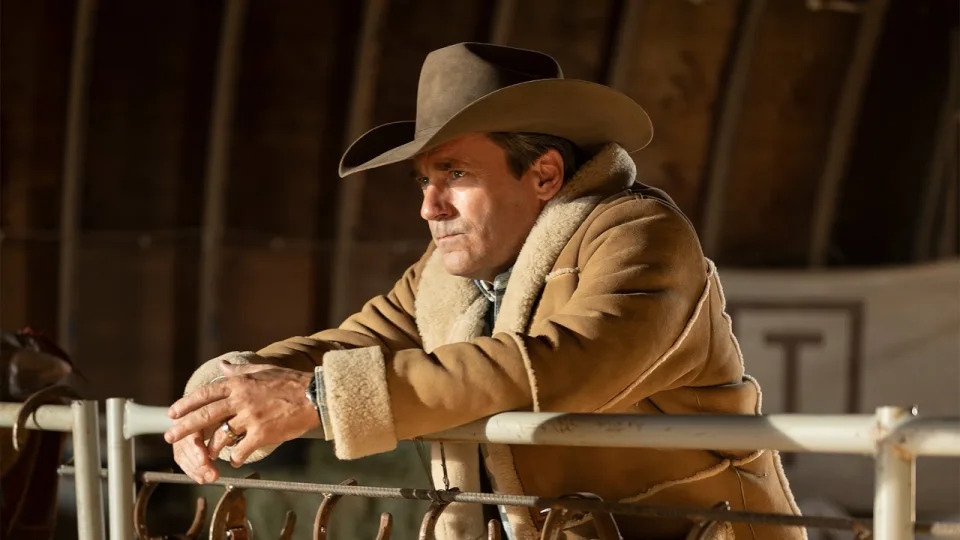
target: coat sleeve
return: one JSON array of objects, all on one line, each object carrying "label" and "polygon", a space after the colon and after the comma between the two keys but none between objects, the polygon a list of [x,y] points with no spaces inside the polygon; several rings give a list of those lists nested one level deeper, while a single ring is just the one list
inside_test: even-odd
[{"label": "coat sleeve", "polygon": [[344,321],[338,328],[325,330],[309,336],[298,336],[274,343],[256,352],[232,352],[208,361],[201,365],[188,380],[185,390],[185,395],[223,374],[218,366],[221,359],[237,363],[271,364],[303,371],[311,371],[317,366],[322,364],[324,354],[330,351],[367,347],[377,347],[390,351],[422,346],[414,317],[414,297],[423,265],[431,250],[427,250],[426,254],[405,272],[389,293],[374,298],[367,302],[361,310]]},{"label": "coat sleeve", "polygon": [[418,348],[392,350],[377,346],[360,349],[328,352],[324,358],[324,378],[337,455],[346,460],[392,449],[398,440],[440,431],[505,410],[536,409],[592,412],[629,390],[631,397],[683,385],[698,368],[689,358],[671,358],[668,351],[682,338],[704,295],[708,270],[693,229],[679,213],[654,200],[628,198],[592,219],[580,248],[579,263],[579,282],[570,300],[554,314],[538,323],[525,334],[505,333],[442,346],[429,353]]}]

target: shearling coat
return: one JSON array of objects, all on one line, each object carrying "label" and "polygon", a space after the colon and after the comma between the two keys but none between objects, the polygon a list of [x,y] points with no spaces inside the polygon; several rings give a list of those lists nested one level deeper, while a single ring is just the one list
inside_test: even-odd
[{"label": "shearling coat", "polygon": [[[621,147],[609,144],[584,165],[543,210],[517,258],[491,338],[481,336],[488,302],[470,280],[447,274],[433,245],[408,269],[388,294],[374,298],[338,328],[275,343],[257,353],[268,362],[304,369],[322,363],[333,440],[340,459],[352,459],[393,449],[398,441],[451,428],[498,412],[520,410],[592,413],[689,414],[705,413],[760,414],[760,386],[745,374],[742,356],[732,330],[716,269],[703,255],[694,228],[664,192],[635,183],[635,166]],[[726,500],[734,510],[799,513],[775,451],[675,450],[490,445],[482,450],[496,492],[549,496],[588,491],[616,501],[639,501],[651,505],[707,508]],[[479,454],[475,444],[446,444],[445,451],[452,485],[467,491],[479,489]],[[625,538],[682,539],[693,526],[693,522],[617,517]],[[440,538],[476,538],[482,536],[483,522],[477,505],[449,506],[437,531]],[[543,517],[522,507],[507,507],[509,524],[518,540],[536,539]],[[734,524],[736,539],[804,539],[801,529]],[[201,369],[190,383],[192,387],[212,377],[213,364]],[[433,449],[435,478],[439,469],[439,454]]]}]

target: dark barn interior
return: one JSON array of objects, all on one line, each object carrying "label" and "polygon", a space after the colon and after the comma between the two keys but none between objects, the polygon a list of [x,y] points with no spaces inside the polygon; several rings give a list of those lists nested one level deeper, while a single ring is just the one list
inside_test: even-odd
[{"label": "dark barn interior", "polygon": [[[335,171],[345,146],[373,125],[415,117],[418,68],[429,51],[460,41],[488,41],[543,51],[557,58],[567,77],[604,83],[624,92],[647,109],[656,130],[651,146],[633,155],[641,182],[667,190],[695,225],[706,254],[724,271],[830,273],[955,264],[960,254],[958,211],[958,2],[947,0],[462,0],[366,0],[362,2],[173,1],[161,2],[5,0],[0,7],[0,143],[0,273],[0,326],[7,331],[28,326],[54,337],[74,359],[90,400],[121,396],[164,407],[182,395],[184,383],[198,364],[228,350],[255,350],[276,340],[334,326],[376,294],[384,293],[421,254],[430,237],[417,212],[421,197],[402,163],[341,180]],[[424,482],[411,446],[353,464],[338,464],[326,446],[297,440],[257,468],[267,477],[337,482],[350,475],[399,486]],[[960,468],[939,460],[919,476],[950,472],[935,494],[919,495],[919,515],[960,515]],[[256,493],[251,516],[270,536],[279,530],[284,508],[315,508],[319,498]],[[157,528],[183,529],[193,513],[187,488],[164,487],[158,493],[151,519]],[[398,530],[417,526],[425,505],[356,501],[343,502],[358,516],[389,508],[398,516]],[[144,437],[137,445],[138,466],[159,469],[173,466],[168,446],[158,437]],[[61,510],[57,538],[75,538],[68,496]],[[953,298],[949,331],[960,336],[960,296]],[[374,520],[365,518],[363,535],[373,537]],[[870,508],[846,506],[851,515],[869,514]],[[960,364],[959,341],[947,363]],[[944,399],[960,412],[956,393]],[[960,389],[956,370],[945,375]],[[194,490],[216,496],[213,487]]]}]

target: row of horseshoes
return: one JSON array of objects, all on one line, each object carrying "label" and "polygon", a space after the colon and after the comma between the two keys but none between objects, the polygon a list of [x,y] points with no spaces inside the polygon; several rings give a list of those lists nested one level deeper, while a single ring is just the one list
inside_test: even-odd
[{"label": "row of horseshoes", "polygon": [[[251,540],[253,530],[246,516],[246,502],[242,487],[227,486],[214,511],[208,531],[210,540]],[[134,510],[134,522],[139,540],[199,540],[206,536],[205,524],[207,515],[206,499],[197,498],[193,521],[186,533],[157,535],[151,533],[146,524],[147,507],[151,496],[158,484],[145,481],[138,494]],[[582,517],[579,513],[565,507],[556,507],[549,510],[540,538],[544,540],[558,540],[561,533],[568,523]],[[341,495],[325,494],[315,515],[312,540],[328,540],[330,518]],[[423,517],[419,531],[418,540],[434,540],[436,526],[443,511],[451,503],[441,500],[434,500]],[[610,513],[592,513],[599,540],[623,540],[621,535]],[[376,540],[389,540],[392,530],[392,514],[382,512]],[[284,524],[279,536],[279,540],[291,540],[297,516],[291,511],[287,511]],[[501,524],[497,519],[490,519],[487,526],[487,540],[501,540]],[[356,479],[350,478],[340,484],[351,486],[356,485]],[[591,494],[579,494],[572,496],[579,498],[600,498]],[[247,478],[260,478],[255,473]]]}]

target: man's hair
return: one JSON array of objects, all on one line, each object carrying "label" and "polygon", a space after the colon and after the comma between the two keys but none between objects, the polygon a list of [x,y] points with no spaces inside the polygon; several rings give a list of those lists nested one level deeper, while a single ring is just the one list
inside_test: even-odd
[{"label": "man's hair", "polygon": [[519,179],[533,163],[551,148],[557,150],[562,157],[564,169],[564,181],[572,177],[579,165],[580,149],[572,142],[564,138],[538,133],[491,132],[487,134],[491,140],[505,151],[508,166],[513,174]]}]

